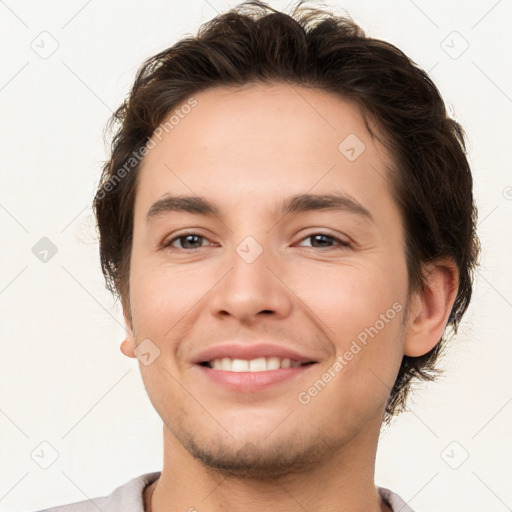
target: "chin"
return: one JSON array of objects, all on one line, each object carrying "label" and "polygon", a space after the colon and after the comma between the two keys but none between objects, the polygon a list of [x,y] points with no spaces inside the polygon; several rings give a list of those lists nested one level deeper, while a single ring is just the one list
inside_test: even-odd
[{"label": "chin", "polygon": [[332,444],[318,436],[311,435],[309,439],[300,440],[283,432],[281,436],[273,435],[272,439],[264,440],[251,438],[249,434],[242,440],[237,440],[229,436],[224,436],[220,439],[200,439],[189,432],[186,436],[176,436],[187,451],[208,469],[229,476],[235,476],[239,478],[264,480],[302,472],[317,464],[333,449]]}]

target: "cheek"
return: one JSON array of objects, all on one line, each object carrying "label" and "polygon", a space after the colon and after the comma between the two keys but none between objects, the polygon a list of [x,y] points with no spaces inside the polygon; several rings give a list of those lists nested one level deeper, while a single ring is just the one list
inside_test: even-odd
[{"label": "cheek", "polygon": [[132,269],[130,284],[130,295],[132,312],[138,333],[138,337],[145,337],[154,338],[156,343],[163,346],[163,340],[166,340],[166,346],[169,346],[169,342],[184,326],[195,313],[196,309],[201,307],[202,301],[207,295],[210,288],[208,276],[198,266],[195,270],[190,267],[186,269],[158,264],[152,264],[138,265],[135,259]]},{"label": "cheek", "polygon": [[325,267],[320,274],[316,272],[304,272],[297,281],[298,295],[315,315],[318,324],[323,325],[326,334],[336,346],[338,352],[359,335],[364,338],[365,329],[370,328],[376,324],[379,330],[383,330],[383,321],[387,331],[390,325],[399,323],[398,315],[404,307],[405,282],[400,282],[399,276],[406,270],[398,263],[392,267],[379,262],[372,265],[348,265],[341,267]]},{"label": "cheek", "polygon": [[381,272],[377,266],[372,270],[368,266],[364,268],[339,269],[331,274],[324,273],[324,286],[315,288],[315,292],[310,292],[304,299],[320,320],[316,321],[331,342],[333,358],[320,368],[308,387],[302,390],[299,400],[300,404],[309,404],[305,410],[314,414],[321,414],[328,421],[346,428],[367,420],[383,407],[394,382],[403,356],[402,321],[405,308],[405,292],[404,283],[397,283],[400,270],[398,266],[388,272]]},{"label": "cheek", "polygon": [[182,418],[187,412],[183,405],[190,398],[179,383],[181,372],[185,369],[177,355],[181,341],[195,321],[203,303],[201,299],[205,297],[208,287],[205,283],[206,276],[197,271],[181,269],[156,262],[149,262],[150,258],[146,256],[147,263],[137,259],[133,260],[130,284],[130,292],[132,312],[138,343],[147,338],[155,344],[158,356],[147,365],[139,363],[141,374],[151,402],[162,418],[168,418],[168,404],[172,402],[174,413],[179,413]]}]

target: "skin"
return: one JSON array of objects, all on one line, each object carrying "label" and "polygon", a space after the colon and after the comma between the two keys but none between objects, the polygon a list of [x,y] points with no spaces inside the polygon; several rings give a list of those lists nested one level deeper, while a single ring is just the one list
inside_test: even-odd
[{"label": "skin", "polygon": [[[219,86],[194,95],[198,103],[146,156],[141,167],[135,204],[133,245],[131,255],[129,312],[124,308],[128,334],[120,349],[126,355],[134,358],[137,345],[148,337],[161,353],[150,365],[139,365],[150,400],[163,421],[164,461],[161,477],[152,487],[151,512],[198,510],[202,512],[275,510],[292,511],[385,511],[374,484],[375,455],[385,404],[404,355],[425,354],[440,340],[457,291],[457,269],[448,258],[426,266],[429,276],[425,290],[409,296],[402,218],[391,193],[388,178],[389,155],[370,135],[356,106],[327,92],[282,84],[248,85],[236,90]],[[232,392],[210,382],[192,360],[201,350],[225,342],[249,343],[263,341],[291,347],[314,358],[317,363],[300,376],[255,393]],[[278,210],[283,200],[294,193],[347,193],[370,212],[374,220],[344,210],[315,210],[283,216]],[[395,305],[402,308],[307,405],[298,402],[297,395],[311,387],[348,350],[357,336]],[[218,217],[171,211],[146,222],[152,204],[167,194],[203,196],[220,208]],[[354,134],[365,144],[365,150],[351,162],[337,148],[348,134]],[[250,235],[264,251],[250,264],[236,252],[238,244]],[[351,245],[345,246],[334,239],[311,236],[323,232]],[[185,233],[200,235],[191,241],[176,238]]]}]

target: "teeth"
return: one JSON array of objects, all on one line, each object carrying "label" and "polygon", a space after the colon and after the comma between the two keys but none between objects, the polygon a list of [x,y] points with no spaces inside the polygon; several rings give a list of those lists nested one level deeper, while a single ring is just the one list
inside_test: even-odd
[{"label": "teeth", "polygon": [[251,360],[235,359],[227,358],[215,359],[210,362],[211,369],[237,372],[258,372],[272,370],[276,370],[280,368],[290,368],[301,366],[301,363],[297,361],[292,361],[288,358],[271,357],[267,358],[262,357]]},{"label": "teeth", "polygon": [[259,358],[251,360],[248,363],[248,367],[249,371],[253,372],[266,371],[267,367],[267,362],[265,358]]},{"label": "teeth", "polygon": [[232,364],[231,371],[236,372],[245,372],[249,371],[249,361],[245,360],[238,359],[234,359],[233,361],[232,359]]},{"label": "teeth", "polygon": [[289,368],[291,365],[291,360],[287,358],[286,358],[281,361],[281,367],[284,368]]},{"label": "teeth", "polygon": [[281,362],[279,358],[277,357],[269,357],[271,358],[267,358],[267,369],[270,370],[275,370],[280,368]]}]

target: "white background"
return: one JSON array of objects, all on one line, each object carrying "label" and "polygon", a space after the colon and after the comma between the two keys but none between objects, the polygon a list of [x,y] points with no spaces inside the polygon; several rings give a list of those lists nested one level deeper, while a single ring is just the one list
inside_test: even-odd
[{"label": "white background", "polygon": [[[102,161],[108,156],[101,136],[108,117],[126,95],[136,70],[144,59],[197,30],[201,23],[237,3],[217,0],[121,2],[92,0],[52,2],[6,0],[0,3],[0,218],[2,238],[0,269],[0,511],[34,510],[103,495],[137,475],[162,469],[162,424],[145,393],[136,360],[124,357],[118,349],[123,337],[122,314],[104,287],[100,267],[91,204]],[[479,232],[484,249],[473,304],[442,366],[447,370],[442,381],[418,389],[408,411],[383,432],[377,459],[376,482],[399,493],[416,512],[501,512],[512,508],[512,393],[510,365],[512,350],[509,321],[512,316],[512,172],[512,0],[448,1],[405,0],[397,1],[350,0],[326,4],[346,9],[369,35],[391,41],[431,74],[451,111],[467,132],[480,220]],[[44,264],[31,251],[42,237],[48,237],[59,251]],[[52,449],[40,442],[49,443],[59,456],[48,469],[42,469],[30,456],[35,451],[42,463],[51,461]],[[51,56],[37,54],[53,47],[59,45]],[[289,3],[274,1],[270,5],[285,9]],[[467,451],[469,458],[457,469],[450,468],[463,460]]]}]

